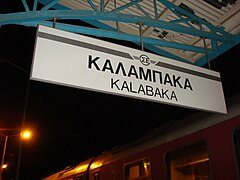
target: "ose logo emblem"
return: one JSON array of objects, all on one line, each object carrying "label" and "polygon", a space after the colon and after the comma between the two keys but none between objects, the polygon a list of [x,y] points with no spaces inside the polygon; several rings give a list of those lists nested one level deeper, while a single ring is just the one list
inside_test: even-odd
[{"label": "ose logo emblem", "polygon": [[150,64],[150,58],[146,55],[141,55],[140,58],[140,62],[144,65],[146,66]]}]

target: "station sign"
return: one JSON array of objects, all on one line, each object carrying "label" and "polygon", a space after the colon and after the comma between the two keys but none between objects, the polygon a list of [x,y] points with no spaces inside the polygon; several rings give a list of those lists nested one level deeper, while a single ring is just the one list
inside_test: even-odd
[{"label": "station sign", "polygon": [[150,53],[126,47],[81,35],[52,28],[39,25],[37,31],[31,75],[31,79],[56,84],[118,95],[169,104],[172,105],[185,107],[213,112],[226,113],[226,108],[220,74],[214,71],[177,61]]}]

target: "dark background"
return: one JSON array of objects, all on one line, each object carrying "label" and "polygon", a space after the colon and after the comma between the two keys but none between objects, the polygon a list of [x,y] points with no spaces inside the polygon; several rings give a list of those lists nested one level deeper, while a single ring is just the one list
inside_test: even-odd
[{"label": "dark background", "polygon": [[[20,174],[20,179],[29,180],[39,179],[47,175],[62,169],[71,164],[77,163],[118,145],[126,143],[136,139],[148,131],[166,122],[178,120],[197,111],[195,110],[165,105],[157,103],[89,91],[33,81],[29,80],[30,71],[35,38],[36,28],[14,25],[3,25],[0,30],[0,128],[21,128],[24,119],[24,126],[33,130],[33,136],[31,140],[23,143]],[[212,69],[221,73],[222,81],[224,90],[225,98],[230,97],[240,92],[240,55],[239,51],[240,44],[233,48],[216,59],[211,62]],[[9,162],[9,167],[3,175],[8,179],[16,177],[16,170],[19,147],[19,139],[16,137],[10,137],[8,143],[6,155],[6,161]],[[10,11],[17,12],[16,9],[20,7],[15,5],[11,7],[10,2],[3,4],[3,12]],[[116,42],[130,47],[137,48],[134,44],[121,41]],[[0,153],[2,153],[4,138],[0,136]]]}]

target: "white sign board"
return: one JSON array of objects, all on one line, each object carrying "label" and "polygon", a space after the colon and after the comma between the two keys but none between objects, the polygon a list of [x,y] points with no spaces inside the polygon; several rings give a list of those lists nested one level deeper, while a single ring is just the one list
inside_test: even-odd
[{"label": "white sign board", "polygon": [[31,79],[85,89],[136,98],[164,103],[174,105],[215,112],[226,113],[226,109],[220,74],[216,72],[156,55],[138,50],[95,39],[80,35],[64,31],[43,26],[39,26],[36,39],[35,51],[34,55],[31,75]]}]

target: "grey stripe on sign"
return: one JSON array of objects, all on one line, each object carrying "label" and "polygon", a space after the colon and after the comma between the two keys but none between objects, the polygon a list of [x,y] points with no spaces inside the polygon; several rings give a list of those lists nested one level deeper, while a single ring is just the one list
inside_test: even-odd
[{"label": "grey stripe on sign", "polygon": [[137,60],[140,60],[140,57],[138,56],[134,56],[133,54],[133,58]]},{"label": "grey stripe on sign", "polygon": [[162,67],[178,71],[194,75],[205,78],[221,82],[221,78],[219,77],[214,76],[199,72],[191,70],[192,69],[188,69],[181,67],[180,67],[173,65],[161,62],[159,62],[155,65]]},{"label": "grey stripe on sign", "polygon": [[64,37],[54,35],[42,32],[38,32],[37,35],[39,37],[47,39],[64,43],[68,44],[85,48],[90,49],[97,51],[106,53],[122,57],[130,59],[134,59],[127,53],[111,49],[104,47],[99,46],[87,43],[75,40],[66,38]]}]

